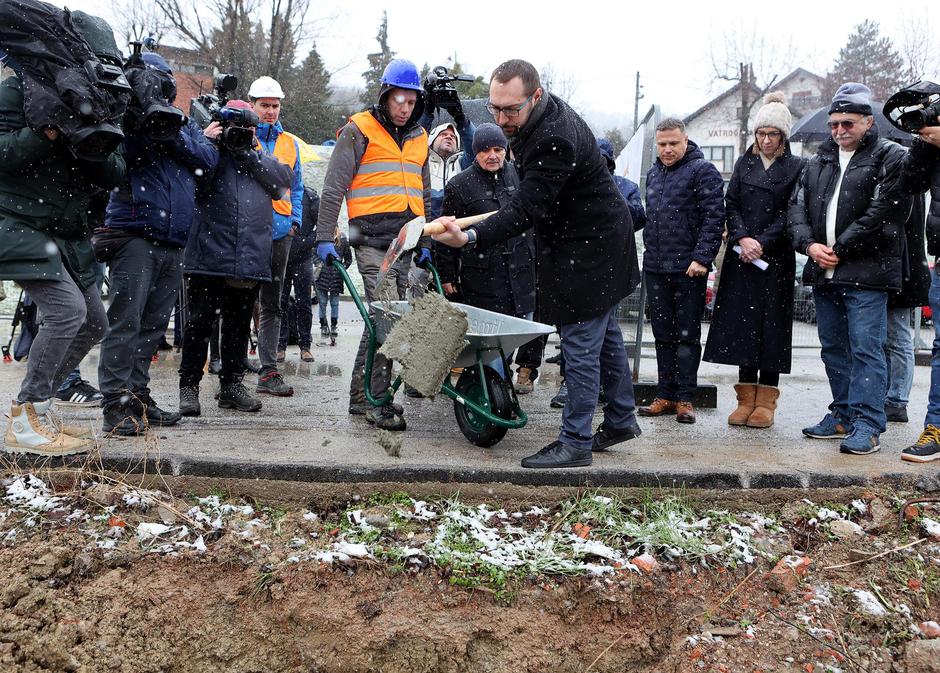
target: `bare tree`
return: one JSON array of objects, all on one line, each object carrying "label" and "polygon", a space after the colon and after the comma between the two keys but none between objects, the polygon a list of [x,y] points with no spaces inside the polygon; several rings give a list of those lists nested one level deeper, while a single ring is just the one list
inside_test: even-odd
[{"label": "bare tree", "polygon": [[554,94],[564,100],[575,110],[579,110],[579,105],[577,102],[577,82],[566,73],[559,70],[554,63],[549,63],[543,66],[539,74],[541,84],[544,90]]},{"label": "bare tree", "polygon": [[900,31],[900,37],[896,44],[903,62],[905,84],[909,84],[925,78],[930,73],[936,71],[938,60],[940,56],[940,45],[936,37],[927,12],[926,7],[922,7],[920,13],[912,12],[904,14]]},{"label": "bare tree", "polygon": [[115,14],[118,19],[114,22],[115,32],[124,41],[124,45],[141,41],[148,36],[152,37],[159,43],[167,33],[170,27],[162,11],[152,2],[145,0],[120,0],[116,5]]},{"label": "bare tree", "polygon": [[715,79],[720,81],[733,82],[739,87],[740,101],[737,112],[740,135],[739,140],[739,151],[743,154],[749,143],[749,117],[754,106],[777,82],[785,74],[794,68],[795,52],[791,39],[782,42],[779,35],[769,35],[760,31],[756,21],[748,25],[740,23],[720,32],[710,44],[710,58]]}]

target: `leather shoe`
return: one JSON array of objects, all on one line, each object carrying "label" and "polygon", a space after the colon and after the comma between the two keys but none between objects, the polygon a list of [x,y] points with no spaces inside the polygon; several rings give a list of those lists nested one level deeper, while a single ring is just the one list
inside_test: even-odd
[{"label": "leather shoe", "polygon": [[676,405],[676,420],[680,423],[692,424],[696,422],[693,405],[689,402],[680,401]]},{"label": "leather shoe", "polygon": [[523,468],[559,468],[588,466],[592,464],[592,454],[590,450],[576,448],[557,440],[542,449],[537,453],[522,459],[521,464]]},{"label": "leather shoe", "polygon": [[599,426],[592,439],[592,452],[604,452],[610,447],[622,442],[628,441],[641,435],[642,431],[635,419],[631,424],[622,429],[614,429],[607,426],[606,421]]}]

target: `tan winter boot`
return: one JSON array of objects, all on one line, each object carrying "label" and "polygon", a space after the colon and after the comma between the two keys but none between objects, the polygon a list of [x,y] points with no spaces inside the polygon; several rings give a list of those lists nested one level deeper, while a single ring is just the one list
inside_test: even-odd
[{"label": "tan winter boot", "polygon": [[755,409],[755,400],[757,388],[757,384],[739,383],[734,385],[737,396],[738,405],[728,418],[728,425],[741,426],[747,425],[748,419]]},{"label": "tan winter boot", "polygon": [[773,426],[776,407],[779,396],[779,389],[775,387],[762,385],[758,385],[756,394],[755,405],[755,409],[748,418],[746,425],[753,428],[768,428]]},{"label": "tan winter boot", "polygon": [[19,404],[15,401],[11,403],[10,421],[5,437],[5,451],[13,453],[24,453],[51,457],[68,455],[85,452],[91,448],[92,444],[89,440],[73,437],[63,433],[50,424],[44,415],[37,412],[37,407],[48,409],[50,400],[40,403],[27,403]]},{"label": "tan winter boot", "polygon": [[532,371],[529,367],[520,367],[518,370],[516,383],[514,387],[517,394],[527,394],[532,392],[534,387],[531,377]]}]

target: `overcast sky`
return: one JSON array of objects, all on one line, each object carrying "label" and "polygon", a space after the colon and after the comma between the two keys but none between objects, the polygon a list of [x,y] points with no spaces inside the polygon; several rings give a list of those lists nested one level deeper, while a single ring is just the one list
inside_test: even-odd
[{"label": "overcast sky", "polygon": [[[551,64],[579,110],[589,111],[595,126],[626,125],[633,112],[635,74],[639,69],[645,98],[641,102],[641,116],[651,103],[660,103],[665,113],[689,114],[730,85],[715,81],[710,56],[712,46],[720,54],[725,35],[760,35],[760,45],[747,50],[756,62],[776,53],[778,62],[762,76],[787,74],[789,66],[801,66],[824,76],[855,25],[869,18],[881,23],[881,30],[900,46],[908,22],[932,33],[935,46],[940,45],[940,2],[887,3],[882,0],[853,0],[846,2],[795,0],[780,4],[744,2],[502,2],[423,2],[388,0],[313,0],[309,19],[318,49],[336,84],[362,86],[361,74],[367,67],[366,54],[377,49],[376,36],[383,9],[388,11],[390,46],[399,56],[430,65],[444,64],[455,55],[468,72],[488,77],[494,66],[509,58],[525,58],[541,68]],[[57,1],[53,3],[94,13],[103,12],[100,0]],[[940,50],[935,50],[936,64],[932,73],[940,73]],[[791,45],[791,59],[778,58]]]}]

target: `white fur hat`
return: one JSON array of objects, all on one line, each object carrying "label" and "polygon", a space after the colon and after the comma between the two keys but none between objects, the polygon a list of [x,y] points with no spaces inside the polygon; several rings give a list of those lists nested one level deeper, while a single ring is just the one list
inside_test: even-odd
[{"label": "white fur hat", "polygon": [[770,127],[778,129],[783,133],[785,137],[789,137],[792,125],[792,116],[786,104],[785,95],[781,92],[771,92],[766,95],[764,99],[764,104],[758,111],[755,120],[754,128]]}]

